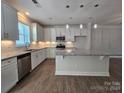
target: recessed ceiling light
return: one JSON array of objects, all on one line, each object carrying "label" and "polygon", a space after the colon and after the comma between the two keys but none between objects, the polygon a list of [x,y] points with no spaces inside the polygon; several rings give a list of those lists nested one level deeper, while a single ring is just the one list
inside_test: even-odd
[{"label": "recessed ceiling light", "polygon": [[84,7],[83,3],[81,6],[80,4],[80,8]]},{"label": "recessed ceiling light", "polygon": [[68,5],[66,5],[66,8],[70,8],[70,6]]},{"label": "recessed ceiling light", "polygon": [[30,15],[30,13],[29,12],[25,12],[26,15]]},{"label": "recessed ceiling light", "polygon": [[94,29],[95,29],[99,26],[97,24],[94,24]]},{"label": "recessed ceiling light", "polygon": [[98,7],[99,5],[100,4],[95,4],[94,7]]},{"label": "recessed ceiling light", "polygon": [[37,0],[32,0],[33,3],[37,4],[38,3]]}]

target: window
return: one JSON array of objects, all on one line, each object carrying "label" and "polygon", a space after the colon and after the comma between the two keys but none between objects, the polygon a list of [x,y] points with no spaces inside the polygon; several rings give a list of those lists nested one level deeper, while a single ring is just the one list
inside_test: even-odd
[{"label": "window", "polygon": [[27,25],[20,22],[18,22],[19,32],[19,40],[16,40],[16,46],[28,46],[30,43],[30,27]]}]

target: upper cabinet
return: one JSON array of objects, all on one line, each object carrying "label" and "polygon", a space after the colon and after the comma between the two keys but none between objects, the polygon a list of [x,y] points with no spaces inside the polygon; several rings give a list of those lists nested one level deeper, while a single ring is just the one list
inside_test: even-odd
[{"label": "upper cabinet", "polygon": [[17,11],[13,8],[4,3],[2,3],[1,6],[2,10],[1,8],[1,20],[2,18],[1,23],[1,39],[4,40],[18,40],[19,38],[18,24]]},{"label": "upper cabinet", "polygon": [[44,30],[44,37],[45,41],[51,41],[51,32],[49,27],[45,27]]},{"label": "upper cabinet", "polygon": [[91,26],[87,25],[85,26],[81,29],[80,30],[80,25],[73,25],[69,26],[69,27],[67,30],[65,26],[49,26],[44,28],[45,37],[45,41],[52,41],[52,42],[56,41],[56,37],[66,36],[65,37],[65,41],[70,41],[74,42],[75,41],[75,37],[78,36],[84,36],[82,37],[86,36],[89,37],[89,33],[90,31],[89,27]]},{"label": "upper cabinet", "polygon": [[50,28],[51,36],[51,41],[54,42],[56,41],[56,33],[57,35],[56,30],[55,28]]},{"label": "upper cabinet", "polygon": [[56,35],[57,37],[61,36],[65,36],[65,31],[67,30],[63,27],[55,27],[56,31]]},{"label": "upper cabinet", "polygon": [[31,33],[32,41],[44,41],[44,32],[42,26],[41,26],[37,23],[32,23],[32,32]]},{"label": "upper cabinet", "polygon": [[74,36],[74,30],[68,29],[66,29],[66,33],[65,38],[66,41],[75,41]]},{"label": "upper cabinet", "polygon": [[80,29],[80,26],[78,25],[74,26],[70,26],[69,30],[70,28],[70,32],[71,30],[73,34],[74,32],[74,36],[87,36],[88,27],[89,26],[85,25]]}]

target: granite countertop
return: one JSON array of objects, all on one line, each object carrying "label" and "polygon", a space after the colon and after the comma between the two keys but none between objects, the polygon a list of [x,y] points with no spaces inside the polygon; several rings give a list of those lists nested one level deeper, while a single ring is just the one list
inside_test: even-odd
[{"label": "granite countertop", "polygon": [[93,50],[79,49],[56,49],[56,55],[69,56],[121,56],[122,54],[121,53],[113,52],[110,50],[109,51],[107,50],[108,51],[103,50],[105,51],[101,50]]},{"label": "granite countertop", "polygon": [[3,60],[14,57],[28,53],[34,52],[42,49],[46,49],[44,48],[39,48],[35,49],[30,49],[22,51],[16,51],[4,53],[1,53],[1,60]]},{"label": "granite countertop", "polygon": [[[112,52],[110,51],[112,50],[108,51],[103,50],[105,51],[101,50],[92,50],[80,49],[72,48],[60,49],[56,49],[55,47],[56,51],[56,55],[69,56],[122,56],[122,53],[114,52],[116,51]],[[27,50],[23,51],[16,51],[4,53],[1,54],[1,60],[3,60],[14,57],[28,53],[35,52],[35,51],[39,51],[39,50],[47,48],[48,47],[42,48],[30,49],[28,49],[33,51],[25,51]]]}]

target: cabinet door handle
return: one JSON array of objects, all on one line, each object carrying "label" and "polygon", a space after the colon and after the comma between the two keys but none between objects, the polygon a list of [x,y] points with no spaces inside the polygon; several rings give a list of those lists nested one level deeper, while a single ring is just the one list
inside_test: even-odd
[{"label": "cabinet door handle", "polygon": [[9,63],[11,63],[11,61],[6,62]]},{"label": "cabinet door handle", "polygon": [[9,34],[7,33],[6,32],[7,38],[9,38]]},{"label": "cabinet door handle", "polygon": [[5,31],[4,34],[4,38],[7,38],[6,33]]},{"label": "cabinet door handle", "polygon": [[6,32],[4,32],[4,36],[6,40],[9,36],[10,35]]}]

